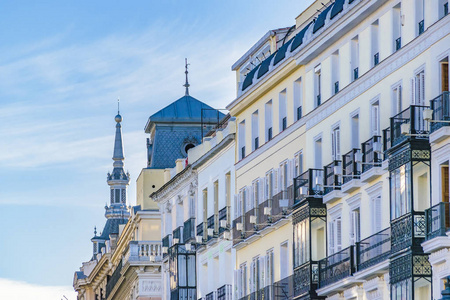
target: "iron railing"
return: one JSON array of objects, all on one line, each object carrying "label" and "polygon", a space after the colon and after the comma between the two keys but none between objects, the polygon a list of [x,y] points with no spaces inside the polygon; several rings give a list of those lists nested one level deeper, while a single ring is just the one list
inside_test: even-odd
[{"label": "iron railing", "polygon": [[176,228],[173,232],[173,239],[178,239],[178,243],[183,243],[183,226],[180,226]]},{"label": "iron railing", "polygon": [[357,155],[362,151],[359,149],[352,149],[352,150],[342,156],[343,174],[343,182],[344,184],[349,182],[354,179],[359,179],[361,174],[361,165],[357,160]]},{"label": "iron railing", "polygon": [[[165,236],[162,240],[162,247],[164,247],[168,249],[169,248],[173,245],[171,245],[171,240],[172,234],[169,234]],[[163,258],[164,258],[169,255],[167,253],[163,253]]]},{"label": "iron railing", "polygon": [[430,240],[438,236],[446,236],[446,232],[450,229],[450,202],[442,202],[430,208],[425,211],[427,228],[426,233],[426,239]]},{"label": "iron railing", "polygon": [[239,300],[257,300],[288,299],[292,299],[294,291],[293,292],[294,285],[294,281],[293,274],[279,281],[261,288],[256,291],[249,294],[243,297],[239,298]]},{"label": "iron railing", "polygon": [[[342,179],[341,181],[342,175],[342,161],[336,160],[329,164],[324,167],[324,193],[325,195],[333,191],[334,190],[339,190],[341,189]],[[341,174],[337,173],[338,169]]]},{"label": "iron railing", "polygon": [[[215,229],[215,215],[211,215],[213,216],[208,217],[207,222],[207,228],[208,232],[207,233],[207,238],[208,240],[214,237],[217,233]],[[210,230],[211,228],[213,231],[213,235],[211,236],[209,232]]]},{"label": "iron railing", "polygon": [[272,221],[271,214],[271,210],[270,213],[266,213],[266,209],[267,207],[270,211],[272,208],[272,199],[267,199],[267,200],[259,204],[257,210],[257,214],[258,222],[257,229],[261,231],[264,227],[269,226],[271,221]]},{"label": "iron railing", "polygon": [[237,230],[237,224],[240,223],[242,224],[243,223],[243,219],[241,215],[234,220],[233,221],[232,228],[233,228],[232,232],[233,238],[233,244],[235,244],[239,243],[240,239],[244,238],[243,237],[243,234],[241,230]]},{"label": "iron railing", "polygon": [[416,212],[412,213],[409,213],[391,221],[391,248],[392,254],[408,248],[413,247],[419,247],[424,240],[426,235],[426,231],[425,212]]},{"label": "iron railing", "polygon": [[[450,111],[449,92],[443,92],[442,94],[430,101],[430,105],[433,112],[433,120],[440,121],[450,121]],[[433,132],[444,126],[450,126],[450,122],[431,122],[430,128],[430,132]]]},{"label": "iron railing", "polygon": [[309,169],[294,179],[294,204],[298,204],[308,197],[322,197],[323,193],[323,181],[324,171],[321,169]]},{"label": "iron railing", "polygon": [[388,128],[384,129],[383,132],[383,151],[384,153],[383,160],[387,160],[388,158],[387,150],[391,148],[392,145],[391,140],[391,130],[389,126]]},{"label": "iron railing", "polygon": [[285,215],[290,214],[288,213],[292,212],[292,208],[294,203],[293,190],[293,185],[291,185],[284,190],[280,192],[273,197],[272,204],[271,214],[272,216],[272,222],[275,222]]},{"label": "iron railing", "polygon": [[298,297],[310,292],[311,290],[315,290],[319,282],[319,266],[317,261],[310,261],[300,266],[294,270],[293,279],[294,286],[293,287],[293,296]]},{"label": "iron railing", "polygon": [[198,236],[202,236],[200,237],[204,238],[204,222],[202,222],[196,226],[197,237]]},{"label": "iron railing", "polygon": [[319,261],[319,287],[322,288],[326,286],[339,281],[350,276],[354,273],[355,269],[354,256],[354,245],[349,247],[323,259]]},{"label": "iron railing", "polygon": [[391,231],[390,227],[356,243],[356,248],[357,270],[360,271],[375,265],[384,261],[388,259],[391,253]]},{"label": "iron railing", "polygon": [[[428,127],[428,122],[423,119],[423,111],[429,107],[425,106],[421,106],[411,105],[411,106],[391,118],[390,122],[391,134],[391,143],[393,147],[401,143],[406,140],[427,139],[429,131]],[[402,128],[401,128],[403,124],[410,124],[410,135],[409,136],[402,134]]]},{"label": "iron railing", "polygon": [[[229,224],[228,217],[228,207],[225,207],[220,210],[219,211],[218,215],[219,229],[219,233],[221,233],[228,229],[229,228],[228,225]],[[220,226],[221,221],[226,221],[227,224],[226,227],[224,227]]]},{"label": "iron railing", "polygon": [[189,218],[188,220],[184,222],[183,231],[183,240],[185,243],[195,239],[195,218]]},{"label": "iron railing", "polygon": [[231,284],[225,284],[217,290],[217,300],[232,300],[232,288]]},{"label": "iron railing", "polygon": [[216,291],[214,291],[210,293],[205,296],[205,300],[217,300],[217,295]]},{"label": "iron railing", "polygon": [[177,287],[177,288],[171,291],[171,295],[170,299],[172,300],[176,299],[177,300],[195,300],[197,297],[197,292],[196,288],[181,287]]},{"label": "iron railing", "polygon": [[366,141],[361,144],[362,148],[362,162],[363,160],[362,167],[362,171],[363,173],[373,168],[374,167],[381,167],[381,161],[382,163],[381,154],[381,136],[373,136],[373,137]]},{"label": "iron railing", "polygon": [[251,223],[251,218],[252,216],[256,216],[255,214],[255,210],[256,209],[252,208],[245,213],[244,218],[244,229],[245,233],[244,234],[245,238],[246,238],[256,233],[256,223]]}]

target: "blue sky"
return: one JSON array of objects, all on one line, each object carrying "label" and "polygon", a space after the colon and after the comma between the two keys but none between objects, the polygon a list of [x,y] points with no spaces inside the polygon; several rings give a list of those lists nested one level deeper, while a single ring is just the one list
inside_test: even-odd
[{"label": "blue sky", "polygon": [[235,98],[235,83],[231,65],[263,35],[270,29],[293,25],[298,14],[312,2],[311,0],[247,1],[238,0],[216,1],[174,1],[15,1],[2,1],[0,8],[0,105],[0,167],[3,186],[0,190],[0,278],[40,286],[64,286],[70,288],[75,270],[91,256],[91,239],[94,225],[101,229],[104,224],[104,206],[108,200],[107,172],[112,169],[112,151],[117,97],[121,98],[125,155],[125,166],[133,176],[128,195],[132,205],[135,203],[135,179],[146,163],[144,126],[149,116],[166,105],[182,96],[184,92],[184,58],[189,57],[191,95],[217,108],[223,108]]}]

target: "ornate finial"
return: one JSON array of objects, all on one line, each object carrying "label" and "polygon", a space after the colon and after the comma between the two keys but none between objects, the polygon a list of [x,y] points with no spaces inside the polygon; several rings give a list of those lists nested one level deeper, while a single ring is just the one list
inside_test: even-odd
[{"label": "ornate finial", "polygon": [[115,115],[115,120],[118,124],[119,123],[122,121],[122,118],[120,114],[120,98],[118,98],[118,112],[116,116]]},{"label": "ornate finial", "polygon": [[188,82],[188,65],[189,65],[187,61],[187,58],[185,58],[185,69],[186,79],[186,83],[184,85],[186,89],[185,95],[188,96],[189,96],[189,86],[190,86]]},{"label": "ornate finial", "polygon": [[97,236],[97,230],[95,225],[94,230],[94,236]]}]

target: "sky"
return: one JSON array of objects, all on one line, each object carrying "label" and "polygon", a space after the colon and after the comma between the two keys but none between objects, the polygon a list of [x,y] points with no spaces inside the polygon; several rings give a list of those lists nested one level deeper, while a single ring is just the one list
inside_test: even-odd
[{"label": "sky", "polygon": [[0,299],[61,299],[64,294],[69,300],[76,299],[72,286],[74,272],[92,256],[91,238],[96,225],[100,231],[105,224],[104,207],[109,198],[106,174],[112,170],[112,157],[117,100],[120,96],[125,159],[125,169],[132,173],[128,196],[131,205],[135,204],[135,181],[141,169],[146,166],[146,135],[143,130],[149,116],[184,95],[184,57],[189,59],[190,95],[216,108],[223,108],[236,97],[235,76],[230,67],[269,30],[294,25],[296,16],[310,4],[313,0],[235,0],[219,1],[215,0],[113,1],[51,0],[39,1],[3,0],[0,6],[0,181],[3,185],[0,191]]}]

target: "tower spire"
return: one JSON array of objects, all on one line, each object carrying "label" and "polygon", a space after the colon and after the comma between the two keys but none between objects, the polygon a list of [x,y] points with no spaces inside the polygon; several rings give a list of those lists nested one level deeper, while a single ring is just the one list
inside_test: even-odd
[{"label": "tower spire", "polygon": [[188,82],[188,65],[189,65],[187,61],[187,58],[185,58],[185,70],[186,82],[183,86],[186,88],[185,95],[185,96],[189,96],[189,86],[190,86]]}]

